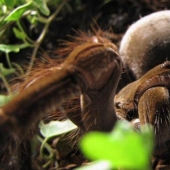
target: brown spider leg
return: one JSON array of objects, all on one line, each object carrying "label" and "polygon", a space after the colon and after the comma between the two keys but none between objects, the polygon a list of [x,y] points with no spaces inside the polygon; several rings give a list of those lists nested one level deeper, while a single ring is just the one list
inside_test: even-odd
[{"label": "brown spider leg", "polygon": [[[61,69],[57,69],[54,67],[45,71],[45,75],[40,75],[39,73],[26,82],[17,95],[7,104],[0,109],[1,116],[3,121],[0,125],[2,129],[7,129],[8,134],[6,134],[8,138],[12,141],[11,151],[15,150],[16,142],[21,143],[24,138],[27,138],[27,135],[32,126],[36,126],[36,125],[45,114],[51,111],[56,109],[61,103],[67,100],[76,96],[79,96],[81,92],[85,93],[88,88],[93,90],[95,89],[100,90],[107,82],[110,77],[117,66],[116,62],[118,57],[115,47],[110,41],[102,42],[96,37],[94,42],[89,42],[85,44],[79,46],[72,51],[64,63],[62,64]],[[1,141],[0,145],[2,148],[5,144],[5,141]],[[2,152],[1,155],[9,151],[8,149]],[[120,72],[116,78],[119,79]],[[9,125],[13,128],[9,130]],[[113,123],[116,121],[112,119],[114,121],[109,123]],[[0,136],[3,136],[2,132]],[[10,135],[11,133],[15,136]],[[121,62],[118,63],[121,65]],[[121,69],[118,70],[121,72]]]},{"label": "brown spider leg", "polygon": [[138,80],[138,87],[136,91],[135,96],[134,95],[135,100],[138,100],[142,95],[145,91],[151,87],[160,86],[167,86],[165,87],[170,88],[170,61],[165,61],[165,62],[155,67],[146,73],[142,78]]},{"label": "brown spider leg", "polygon": [[155,67],[149,71],[138,80],[128,85],[121,90],[115,97],[115,108],[118,115],[119,116],[123,118],[126,118],[129,110],[135,109],[137,106],[138,101],[145,91],[152,87],[159,86],[166,86],[168,89],[170,86],[170,61],[167,61]]},{"label": "brown spider leg", "polygon": [[[76,83],[73,77],[69,74],[67,70],[62,69],[57,71],[51,72],[49,73],[48,77],[44,77],[45,80],[49,79],[47,84],[46,81],[42,81],[42,79],[40,83],[33,84],[31,88],[26,88],[15,97],[7,104],[1,108],[1,112],[8,116],[7,120],[1,124],[1,129],[8,129],[7,130],[6,138],[10,141],[11,146],[10,150],[12,151],[16,149],[16,145],[20,144],[24,138],[27,138],[27,133],[32,127],[36,125],[39,120],[43,117],[43,115],[56,108],[64,101],[71,98],[80,95],[80,87]],[[1,147],[1,151],[3,151],[4,145],[8,141],[4,140],[6,141],[1,141],[0,145]],[[3,130],[0,136],[4,136]],[[8,157],[4,159],[8,162]],[[14,136],[10,136],[11,132]],[[2,152],[1,155],[6,154]],[[84,83],[83,79],[81,83]],[[40,88],[36,87],[40,85]],[[5,153],[8,149],[6,148]],[[11,154],[12,152],[7,151]],[[5,163],[3,161],[2,165]],[[10,129],[9,127],[10,124]],[[8,133],[9,130],[9,134]]]},{"label": "brown spider leg", "polygon": [[116,62],[115,60],[116,66],[111,76],[105,85],[105,86],[98,90],[96,89],[97,90],[88,89],[86,93],[81,96],[82,107],[82,111],[81,113],[84,125],[86,131],[93,130],[107,131],[111,131],[113,128],[117,120],[113,104],[113,99],[116,92],[117,85],[119,81],[119,79],[121,72],[122,67],[121,62],[118,58]]},{"label": "brown spider leg", "polygon": [[152,125],[154,130],[155,136],[155,147],[153,156],[158,160],[162,160],[162,162],[157,165],[153,164],[154,169],[164,165],[167,169],[168,166],[170,169],[170,159],[169,161],[170,153],[170,134],[168,130],[169,128],[170,130],[170,109],[169,104],[170,100],[169,91],[166,87],[153,87],[149,89],[141,96],[141,97],[139,101],[138,108],[139,117],[141,126],[142,125],[148,123]]},{"label": "brown spider leg", "polygon": [[[100,37],[95,37],[95,36],[91,38],[96,41],[94,42],[100,42],[102,39],[102,43],[97,46],[95,43],[90,42],[89,45],[87,42],[87,48],[83,51],[80,46],[79,50],[78,50],[73,53],[75,56],[81,52],[82,60],[79,61],[80,67],[76,70],[81,72],[89,81],[88,82],[90,83],[86,91],[82,95],[81,102],[81,106],[82,112],[80,121],[83,122],[83,129],[85,129],[85,131],[94,130],[102,130],[106,131],[111,130],[111,128],[114,124],[117,119],[113,108],[113,96],[115,93],[115,89],[117,88],[117,84],[119,80],[122,68],[122,63],[116,50],[115,46],[107,40],[103,39]],[[89,71],[96,65],[98,69],[102,66],[100,65],[104,63],[107,62],[108,64],[106,69],[98,76],[96,76],[96,72],[93,72],[90,76],[86,74],[83,74],[83,72],[82,68],[85,67],[86,69],[84,70],[89,70]],[[94,60],[89,56],[92,56],[95,55],[97,59],[102,58],[99,62],[94,62]],[[106,87],[109,82],[112,77],[113,79],[112,87]],[[99,108],[98,102],[103,102],[108,104],[103,105],[103,108]],[[87,66],[84,62],[84,58],[88,57],[87,56],[89,57],[88,64]],[[90,111],[89,117],[89,121],[87,121],[86,116],[83,115]],[[88,96],[89,98],[93,100],[92,104],[91,102],[92,101],[84,99]],[[85,106],[90,104],[92,106],[86,110],[85,108],[83,107],[88,108]],[[107,93],[106,92],[108,93],[105,102],[103,96]],[[108,117],[109,118],[107,119],[103,119],[103,116],[104,117]],[[70,59],[65,62],[70,62]],[[98,119],[99,120],[98,122],[94,121]],[[103,112],[107,114],[104,116]],[[103,93],[100,92],[103,90]],[[108,119],[109,119],[110,122],[108,122]],[[105,56],[105,58],[102,57]],[[104,48],[103,46],[104,43]]]}]

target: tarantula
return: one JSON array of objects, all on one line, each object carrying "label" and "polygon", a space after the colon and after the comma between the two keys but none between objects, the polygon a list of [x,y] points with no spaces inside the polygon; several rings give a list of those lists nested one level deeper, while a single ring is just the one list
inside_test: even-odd
[{"label": "tarantula", "polygon": [[[1,160],[0,165],[0,169],[9,164],[10,159],[8,155],[12,155],[14,151],[18,148],[18,169],[31,169],[30,154],[24,154],[29,151],[29,139],[32,132],[44,115],[56,109],[59,105],[68,100],[75,97],[80,97],[80,112],[75,112],[65,115],[79,127],[82,133],[95,130],[100,131],[111,131],[116,122],[119,118],[128,120],[139,119],[140,124],[149,123],[154,127],[156,136],[156,145],[154,154],[155,158],[169,162],[167,151],[169,151],[169,144],[167,147],[167,142],[169,142],[170,136],[167,132],[169,125],[169,108],[170,62],[168,61],[158,66],[168,58],[170,53],[169,47],[170,39],[170,30],[163,31],[169,24],[170,15],[169,11],[157,13],[142,19],[138,22],[127,31],[121,43],[119,51],[112,41],[112,37],[111,33],[107,33],[100,30],[96,31],[92,34],[80,33],[79,37],[75,38],[74,42],[67,43],[67,47],[62,50],[62,54],[68,56],[63,63],[54,65],[58,62],[53,61],[53,66],[42,69],[35,69],[31,75],[25,81],[20,87],[17,93],[11,101],[0,108],[0,156]],[[157,22],[162,22],[160,29],[156,29]],[[127,86],[116,95],[117,91],[127,84]],[[122,73],[122,64],[125,68],[125,72]],[[148,31],[147,37],[142,35]],[[157,57],[159,61],[153,62],[156,58]],[[148,106],[152,106],[152,109],[148,109]],[[167,35],[161,36],[163,32]],[[144,44],[138,45],[142,41]],[[158,32],[153,33],[154,29]],[[153,169],[157,166],[154,164]],[[133,80],[137,80],[130,84]],[[153,39],[148,41],[149,38]],[[136,44],[139,46],[135,47]]]},{"label": "tarantula", "polygon": [[[170,62],[165,60],[170,60],[170,32],[167,26],[170,22],[170,11],[163,11],[154,13],[141,19],[131,26],[124,36],[120,48],[119,53],[122,59],[126,66],[129,73],[134,82],[129,84],[125,87],[121,89],[114,99],[115,103],[114,104],[117,116],[121,119],[125,119],[129,121],[133,124],[134,120],[138,120],[136,124],[144,124],[148,123],[152,125],[154,129],[155,133],[155,146],[153,164],[153,169],[170,169],[169,148],[170,150],[169,143],[170,135],[168,131],[170,124],[169,117],[170,111],[169,104],[170,100],[169,96],[170,74],[169,75]],[[161,160],[160,163],[157,159]]]}]

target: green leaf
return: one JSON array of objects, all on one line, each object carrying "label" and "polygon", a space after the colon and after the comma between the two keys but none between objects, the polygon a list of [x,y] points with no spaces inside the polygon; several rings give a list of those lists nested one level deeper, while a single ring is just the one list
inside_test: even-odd
[{"label": "green leaf", "polygon": [[[93,160],[105,160],[110,161],[110,162],[113,168],[117,167],[133,169],[146,169],[146,167],[148,167],[151,154],[151,152],[153,148],[152,142],[149,143],[149,146],[152,149],[147,150],[148,146],[147,145],[146,147],[145,135],[144,135],[133,130],[130,126],[130,125],[123,121],[118,123],[117,124],[113,132],[112,133],[92,132],[91,132],[84,136],[80,144],[82,150],[85,155],[89,158]],[[148,141],[153,141],[153,135],[148,135],[149,138]],[[151,129],[148,133],[152,133]],[[145,131],[142,132],[145,134]]]},{"label": "green leaf", "polygon": [[28,2],[28,3],[18,7],[11,12],[5,19],[5,21],[15,21],[19,20],[19,19],[22,15],[23,13],[32,8],[32,1]]},{"label": "green leaf", "polygon": [[17,38],[24,40],[26,37],[25,33],[20,31],[20,30],[15,27],[14,26],[13,31],[14,33]]},{"label": "green leaf", "polygon": [[39,126],[40,127],[40,131],[43,136],[47,138],[54,136],[57,136],[68,132],[73,130],[77,128],[78,127],[69,120],[65,120],[67,121],[51,121],[50,123],[46,124],[45,125],[42,121]]},{"label": "green leaf", "polygon": [[3,74],[5,76],[9,75],[15,72],[15,69],[14,68],[10,68],[8,69],[3,66],[3,63],[0,63],[0,70],[1,74]]},{"label": "green leaf", "polygon": [[19,49],[25,48],[29,46],[29,44],[27,44],[23,43],[25,44],[12,45],[0,44],[0,51],[7,52],[5,53],[14,52],[18,52],[21,50]]},{"label": "green leaf", "polygon": [[34,0],[33,3],[42,13],[43,14],[47,16],[50,15],[50,11],[46,4],[47,3],[43,0]]},{"label": "green leaf", "polygon": [[9,96],[1,95],[0,96],[0,106],[2,106],[8,102],[12,99],[13,95],[7,95]]}]

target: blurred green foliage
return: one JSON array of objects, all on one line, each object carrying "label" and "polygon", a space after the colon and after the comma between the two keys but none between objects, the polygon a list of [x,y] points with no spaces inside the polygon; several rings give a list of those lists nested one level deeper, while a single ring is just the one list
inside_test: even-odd
[{"label": "blurred green foliage", "polygon": [[[0,77],[5,87],[7,92],[11,95],[12,93],[6,77],[12,74],[16,74],[17,76],[21,76],[25,74],[29,75],[30,72],[33,67],[38,51],[47,33],[50,24],[57,16],[63,9],[65,5],[69,6],[68,2],[69,0],[31,0],[0,0],[0,58],[5,58],[7,64],[4,68],[4,63],[0,62]],[[25,70],[19,65],[17,63],[11,62],[11,53],[18,53],[21,49],[25,49],[27,48],[32,48],[32,52],[30,62],[28,66],[27,70]],[[41,25],[41,31],[39,34],[37,39],[30,37],[29,28],[26,28]],[[51,4],[51,1],[55,7],[55,11],[51,12],[47,4]],[[5,100],[1,96],[0,103],[4,103]],[[24,20],[26,20],[28,26],[26,27],[23,23]],[[16,38],[14,42],[11,41],[11,36]],[[4,98],[6,97],[4,94]],[[5,74],[4,72],[5,69]]]},{"label": "blurred green foliage", "polygon": [[[80,148],[82,152],[88,159],[92,161],[90,164],[75,169],[78,170],[95,170],[93,169],[101,170],[120,169],[118,168],[124,169],[135,170],[133,169],[142,170],[150,170],[150,162],[153,151],[154,144],[153,129],[148,125],[142,126],[140,132],[133,129],[129,123],[125,121],[121,121],[117,123],[112,132],[108,133],[100,132],[90,132],[84,135],[80,143]],[[53,161],[54,153],[53,149],[47,143],[50,138],[53,138],[73,130],[76,129],[76,126],[68,120],[61,122],[57,121],[53,121],[47,124],[41,123],[39,127],[42,135],[44,136],[44,140],[41,141],[42,145],[41,146],[41,156],[48,162],[44,166],[48,165]],[[45,148],[48,150],[49,154],[47,155],[43,152]]]},{"label": "blurred green foliage", "polygon": [[141,127],[141,132],[138,132],[134,130],[128,122],[122,121],[117,123],[116,127],[114,129],[111,133],[95,132],[91,132],[85,135],[82,140],[80,144],[81,149],[85,156],[91,160],[99,161],[95,163],[86,167],[79,168],[76,170],[93,170],[95,166],[100,165],[98,169],[105,170],[122,168],[123,169],[128,169],[149,170],[150,168],[150,164],[149,160],[151,160],[151,156],[153,151],[153,133],[151,127],[147,126],[145,126]]}]

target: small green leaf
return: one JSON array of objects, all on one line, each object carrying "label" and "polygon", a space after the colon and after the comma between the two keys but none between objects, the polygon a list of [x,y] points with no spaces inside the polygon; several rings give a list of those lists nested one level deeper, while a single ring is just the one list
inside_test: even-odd
[{"label": "small green leaf", "polygon": [[13,31],[14,33],[17,38],[20,39],[24,40],[26,37],[25,33],[20,31],[20,30],[15,27],[14,26]]},{"label": "small green leaf", "polygon": [[7,95],[9,96],[1,95],[0,96],[0,106],[2,106],[8,102],[12,99],[13,95]]},{"label": "small green leaf", "polygon": [[1,74],[3,74],[5,76],[9,75],[15,72],[15,69],[14,68],[10,68],[8,69],[3,66],[3,63],[0,63],[0,70]]},{"label": "small green leaf", "polygon": [[67,121],[51,121],[50,123],[46,124],[45,125],[42,121],[39,126],[40,127],[40,131],[43,136],[47,138],[54,136],[56,136],[60,135],[64,133],[66,133],[73,130],[77,128],[78,127],[69,120],[65,120]]},{"label": "small green leaf", "polygon": [[47,16],[50,14],[50,11],[46,4],[47,3],[43,0],[34,0],[33,3],[42,13],[43,14]]},{"label": "small green leaf", "polygon": [[25,44],[12,45],[0,44],[0,51],[7,52],[5,53],[14,52],[18,52],[21,50],[19,49],[25,48],[29,46],[29,44],[27,44],[23,43]]},{"label": "small green leaf", "polygon": [[[80,144],[82,150],[85,155],[89,158],[93,160],[106,160],[111,162],[113,168],[117,167],[133,169],[146,169],[146,167],[148,167],[151,154],[151,152],[153,148],[152,142],[148,143],[151,145],[147,146],[146,144],[145,137],[146,136],[141,133],[134,131],[133,130],[127,122],[119,122],[112,133],[92,132],[89,133],[84,136]],[[153,135],[148,135],[148,137],[153,137]],[[152,141],[153,139],[152,138],[148,139],[148,140]],[[148,133],[152,133],[151,129]],[[147,150],[149,146],[150,148],[151,149]],[[142,132],[145,133],[145,131]]]},{"label": "small green leaf", "polygon": [[27,3],[14,9],[5,19],[5,21],[16,21],[21,17],[23,13],[32,8],[32,1],[31,1]]}]

